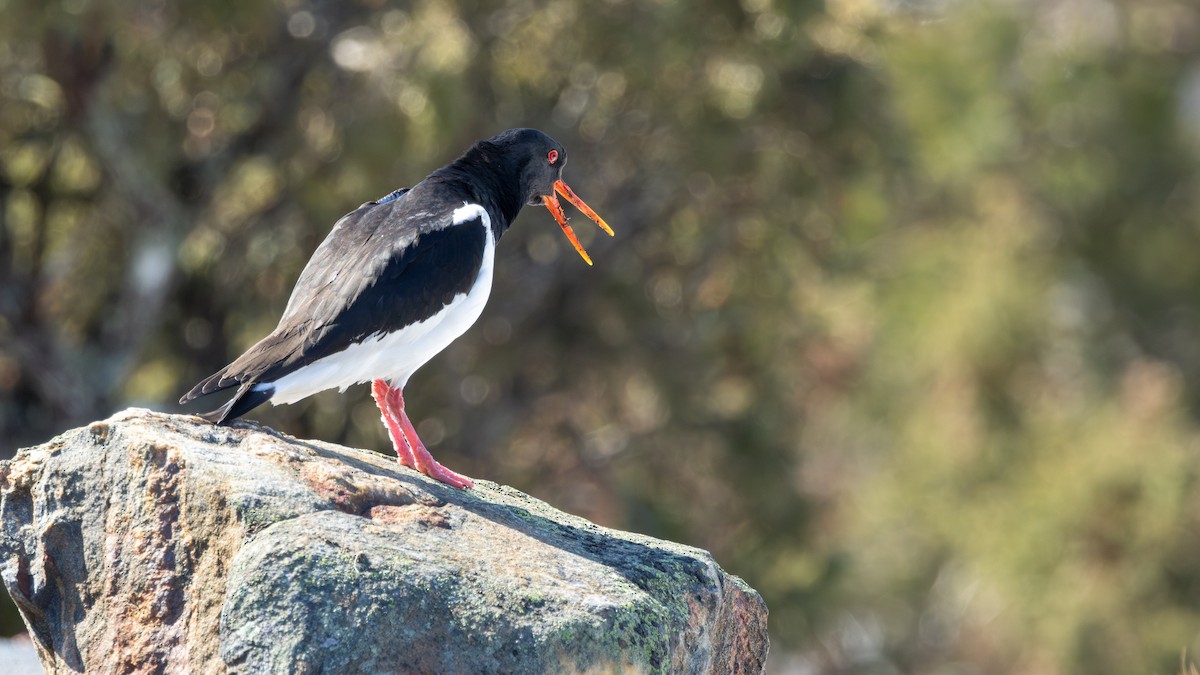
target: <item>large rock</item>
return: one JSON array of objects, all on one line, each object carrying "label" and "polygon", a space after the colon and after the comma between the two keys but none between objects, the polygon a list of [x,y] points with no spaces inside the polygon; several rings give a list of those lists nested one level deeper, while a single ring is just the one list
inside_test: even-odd
[{"label": "large rock", "polygon": [[251,423],[219,428],[193,418],[132,409],[22,452],[0,466],[0,573],[49,672],[443,672],[761,672],[768,650],[766,606],[741,579],[728,575],[702,550],[596,526],[510,488],[479,480],[468,492],[445,487],[372,452],[295,439]]}]

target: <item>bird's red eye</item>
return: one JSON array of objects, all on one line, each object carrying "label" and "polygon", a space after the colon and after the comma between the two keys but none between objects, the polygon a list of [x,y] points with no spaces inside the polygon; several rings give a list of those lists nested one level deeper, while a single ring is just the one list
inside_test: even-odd
[{"label": "bird's red eye", "polygon": [[548,152],[547,156],[549,163],[552,164],[556,163],[559,156],[559,154],[557,150],[552,149]]}]

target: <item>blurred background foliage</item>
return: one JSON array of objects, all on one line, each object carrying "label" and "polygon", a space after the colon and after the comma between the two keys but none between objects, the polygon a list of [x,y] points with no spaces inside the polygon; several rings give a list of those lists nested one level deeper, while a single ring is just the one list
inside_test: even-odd
[{"label": "blurred background foliage", "polygon": [[[163,0],[0,0],[0,445],[6,454],[132,404],[176,411],[175,398],[272,328],[306,259],[341,213],[426,175],[478,139],[512,126],[539,126],[570,148],[569,181],[618,231],[614,240],[578,227],[598,265],[585,268],[542,210],[528,209],[502,243],[493,298],[478,325],[413,379],[407,399],[424,439],[449,467],[513,485],[594,521],[702,546],[761,591],[770,606],[775,673],[1162,673],[1178,670],[1181,650],[1200,651],[1200,488],[1197,484],[1200,376],[1200,7],[1172,0],[927,1],[509,0],[170,2]],[[365,387],[250,415],[287,432],[382,450],[389,446]]]}]

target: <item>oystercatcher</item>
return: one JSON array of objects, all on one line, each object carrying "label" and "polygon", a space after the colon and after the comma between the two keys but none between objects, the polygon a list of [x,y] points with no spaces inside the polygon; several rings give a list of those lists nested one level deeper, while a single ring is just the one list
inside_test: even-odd
[{"label": "oystercatcher", "polygon": [[442,466],[427,451],[405,411],[402,389],[412,374],[477,321],[491,290],[496,244],[524,205],[545,205],[586,263],[593,264],[567,222],[556,193],[568,200],[612,236],[612,229],[560,179],[567,157],[565,148],[545,134],[533,129],[511,129],[472,146],[462,156],[410,188],[399,189],[340,218],[301,273],[276,329],[229,365],[197,384],[179,402],[237,387],[228,403],[202,417],[217,424],[226,423],[269,401],[273,404],[292,403],[321,391],[372,381],[372,391],[400,463],[457,488],[469,488],[473,481]]}]

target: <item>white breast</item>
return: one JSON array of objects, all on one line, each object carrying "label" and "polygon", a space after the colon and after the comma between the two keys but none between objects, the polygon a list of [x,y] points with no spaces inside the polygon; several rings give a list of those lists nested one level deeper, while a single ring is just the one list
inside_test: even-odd
[{"label": "white breast", "polygon": [[490,294],[496,242],[486,210],[477,204],[465,204],[452,215],[455,224],[478,218],[482,220],[486,233],[482,263],[477,279],[467,292],[458,294],[436,315],[392,333],[375,335],[342,351],[319,360],[272,383],[261,383],[254,388],[274,387],[275,392],[270,400],[272,404],[293,403],[317,392],[336,387],[343,390],[352,385],[377,379],[388,380],[394,386],[403,387],[415,371],[466,331],[479,317]]}]

